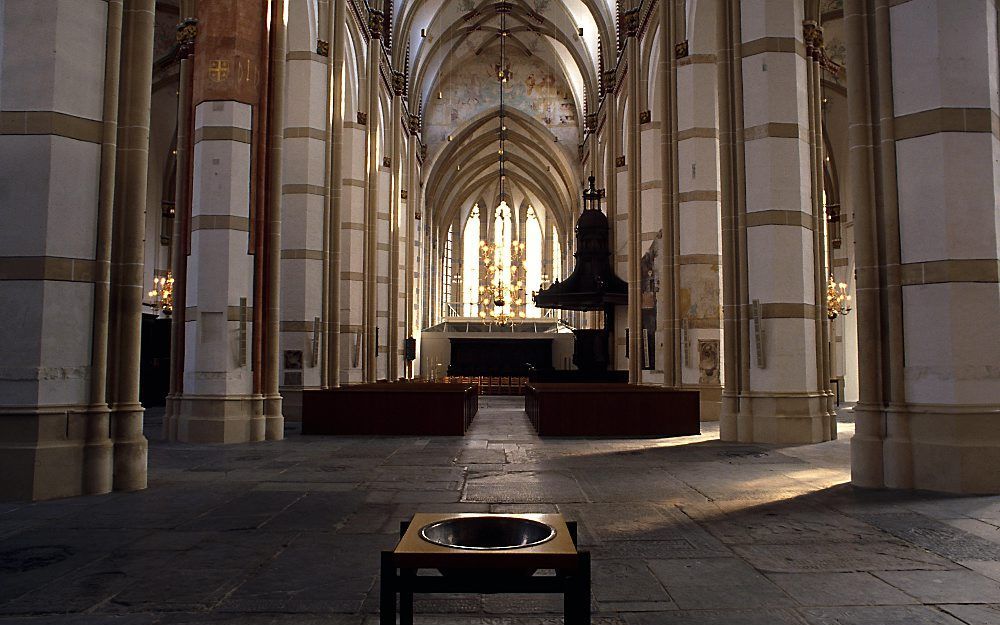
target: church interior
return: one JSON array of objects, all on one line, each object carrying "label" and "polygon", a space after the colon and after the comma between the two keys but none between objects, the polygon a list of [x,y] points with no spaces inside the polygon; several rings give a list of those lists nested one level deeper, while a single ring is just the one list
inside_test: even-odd
[{"label": "church interior", "polygon": [[0,625],[119,623],[123,625],[195,624],[464,625],[999,625],[1000,615],[1000,4],[992,0],[0,0]]}]

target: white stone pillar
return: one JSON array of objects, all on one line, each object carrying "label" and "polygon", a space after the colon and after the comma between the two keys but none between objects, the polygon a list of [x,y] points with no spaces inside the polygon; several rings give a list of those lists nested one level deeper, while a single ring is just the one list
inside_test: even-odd
[{"label": "white stone pillar", "polygon": [[[4,181],[0,190],[0,266],[0,304],[8,314],[0,329],[0,476],[0,499],[43,499],[83,494],[83,472],[92,361],[92,319],[95,288],[107,288],[96,283],[108,268],[97,264],[100,186],[108,3],[101,0],[8,0],[0,5],[0,167]],[[110,490],[110,448],[105,407],[102,436],[92,441],[105,449],[98,492]]]},{"label": "white stone pillar", "polygon": [[818,223],[811,197],[810,133],[805,48],[802,37],[803,3],[784,0],[743,0],[722,13],[730,26],[724,48],[738,66],[737,84],[729,85],[734,95],[725,122],[734,134],[734,192],[727,196],[726,212],[734,243],[729,249],[725,276],[738,290],[730,313],[739,316],[740,333],[727,334],[726,341],[737,341],[735,362],[727,361],[727,381],[738,384],[730,402],[724,402],[721,429],[722,439],[752,442],[805,443],[829,440],[830,429],[826,406],[825,382],[817,379],[817,323],[823,323],[823,311],[816,300],[813,233]]},{"label": "white stone pillar", "polygon": [[261,143],[267,139],[261,129],[266,112],[261,109],[261,94],[265,87],[261,56],[267,3],[262,0],[200,0],[198,7],[199,29],[195,66],[191,243],[186,275],[178,278],[186,296],[183,396],[178,400],[177,439],[188,442],[234,443],[265,439],[263,397],[254,384],[251,343],[254,302],[265,298],[254,296],[254,251],[267,254],[266,241],[251,242],[251,230],[265,237],[268,230],[253,222],[268,216],[256,210],[265,205]]},{"label": "white stone pillar", "polygon": [[851,187],[855,192],[857,255],[861,399],[856,409],[857,433],[852,441],[852,481],[861,486],[925,489],[964,493],[1000,493],[1000,306],[997,211],[1000,194],[1000,145],[997,140],[998,94],[997,6],[989,0],[913,0],[903,3],[869,0],[853,0],[845,5],[849,48],[849,87],[851,114]]},{"label": "white stone pillar", "polygon": [[[688,54],[676,59],[677,87],[677,191],[678,211],[676,260],[681,298],[678,302],[678,352],[674,356],[679,366],[681,385],[697,387],[701,394],[701,420],[718,420],[721,406],[722,333],[721,304],[722,253],[719,233],[721,229],[716,50],[718,41],[711,30],[699,31],[688,42]],[[698,19],[712,22],[717,4],[698,4]],[[675,54],[671,46],[666,53]]]},{"label": "white stone pillar", "polygon": [[[283,152],[281,266],[281,389],[285,416],[301,417],[301,389],[321,386],[320,342],[314,342],[317,318],[323,319],[325,293],[323,289],[325,229],[327,171],[327,124],[329,120],[328,57],[316,52],[317,41],[301,37],[289,38],[287,61],[287,94]],[[300,369],[286,370],[283,354],[287,352],[301,353]]]}]

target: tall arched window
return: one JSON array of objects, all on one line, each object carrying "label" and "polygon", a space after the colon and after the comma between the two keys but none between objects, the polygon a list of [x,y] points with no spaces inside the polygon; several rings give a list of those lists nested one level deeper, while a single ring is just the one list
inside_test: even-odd
[{"label": "tall arched window", "polygon": [[531,317],[539,317],[541,311],[535,305],[532,293],[540,290],[542,279],[542,268],[543,240],[541,227],[537,216],[533,207],[529,205],[526,217],[525,243],[526,247],[524,260],[525,270],[526,316]]},{"label": "tall arched window", "polygon": [[463,270],[462,315],[468,317],[476,317],[478,313],[478,307],[480,275],[480,267],[479,248],[481,222],[479,205],[475,204],[472,208],[463,233]]},{"label": "tall arched window", "polygon": [[450,308],[453,301],[452,294],[453,268],[453,243],[454,227],[450,226],[447,232],[444,253],[444,263],[442,281],[442,302],[443,316],[447,317],[457,314]]}]

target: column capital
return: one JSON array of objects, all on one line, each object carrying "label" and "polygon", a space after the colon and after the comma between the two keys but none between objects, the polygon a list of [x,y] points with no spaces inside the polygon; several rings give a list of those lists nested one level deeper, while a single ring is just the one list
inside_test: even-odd
[{"label": "column capital", "polygon": [[368,26],[371,39],[381,39],[384,33],[385,25],[385,16],[383,12],[376,9],[369,9],[369,13]]},{"label": "column capital", "polygon": [[195,45],[198,32],[198,20],[195,18],[187,18],[177,25],[176,40],[178,48],[177,56],[181,59],[189,58],[194,52]]}]

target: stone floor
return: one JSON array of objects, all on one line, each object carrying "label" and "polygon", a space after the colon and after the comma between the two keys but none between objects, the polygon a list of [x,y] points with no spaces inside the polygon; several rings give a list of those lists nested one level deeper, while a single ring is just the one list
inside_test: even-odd
[{"label": "stone floor", "polygon": [[[788,447],[720,443],[716,426],[706,423],[703,436],[660,440],[541,440],[532,434],[518,400],[489,397],[466,438],[340,438],[291,436],[281,443],[220,447],[169,444],[155,440],[156,423],[150,419],[150,488],[143,492],[24,505],[0,505],[0,623],[114,623],[130,625],[198,623],[372,625],[376,624],[378,551],[393,547],[399,521],[416,511],[559,511],[580,522],[581,541],[592,550],[594,622],[609,625],[975,625],[1000,624],[1000,499],[854,491],[848,484],[850,419],[842,419],[840,440],[816,446]],[[562,622],[558,598],[493,595],[417,598],[418,623],[448,625],[539,625]]]}]

